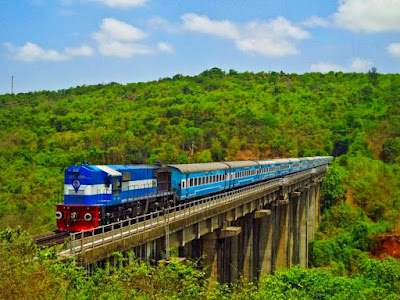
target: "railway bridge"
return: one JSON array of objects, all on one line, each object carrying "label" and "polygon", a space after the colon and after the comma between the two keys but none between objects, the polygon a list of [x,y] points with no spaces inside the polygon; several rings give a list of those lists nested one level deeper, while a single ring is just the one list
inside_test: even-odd
[{"label": "railway bridge", "polygon": [[[96,231],[72,233],[67,250],[59,253],[60,258],[74,257],[77,263],[87,266],[89,270],[96,264],[102,265],[106,262],[118,264],[115,252],[127,253],[133,251],[137,257],[147,260],[153,259],[168,262],[171,249],[175,249],[175,253],[179,255],[178,259],[198,258],[205,254],[201,264],[207,268],[211,281],[231,282],[243,276],[251,280],[263,274],[273,273],[277,268],[289,268],[293,265],[308,266],[308,241],[313,238],[320,216],[320,186],[328,166],[321,166],[315,168],[211,196],[143,216],[100,227]],[[168,259],[159,260],[163,257]]]}]

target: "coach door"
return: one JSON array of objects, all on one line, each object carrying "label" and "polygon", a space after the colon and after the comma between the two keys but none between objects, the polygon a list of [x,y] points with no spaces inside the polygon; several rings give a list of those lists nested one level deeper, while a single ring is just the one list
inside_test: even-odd
[{"label": "coach door", "polygon": [[158,189],[158,193],[168,192],[171,191],[171,171],[166,168],[160,168],[156,170],[156,175],[158,182],[158,186],[157,184]]}]

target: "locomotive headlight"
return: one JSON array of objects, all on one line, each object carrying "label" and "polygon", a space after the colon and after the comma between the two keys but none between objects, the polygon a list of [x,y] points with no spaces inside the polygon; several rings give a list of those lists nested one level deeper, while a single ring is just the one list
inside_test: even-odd
[{"label": "locomotive headlight", "polygon": [[92,214],[88,213],[87,212],[84,216],[84,219],[87,221],[91,221],[93,217]]},{"label": "locomotive headlight", "polygon": [[56,219],[59,220],[63,217],[63,216],[62,212],[58,211],[56,213]]}]

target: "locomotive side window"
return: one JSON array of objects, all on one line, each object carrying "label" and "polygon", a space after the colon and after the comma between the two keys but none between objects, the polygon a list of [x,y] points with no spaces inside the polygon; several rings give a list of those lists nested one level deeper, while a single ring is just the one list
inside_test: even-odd
[{"label": "locomotive side window", "polygon": [[123,181],[127,181],[131,180],[131,173],[127,172],[126,172],[124,173],[123,174]]}]

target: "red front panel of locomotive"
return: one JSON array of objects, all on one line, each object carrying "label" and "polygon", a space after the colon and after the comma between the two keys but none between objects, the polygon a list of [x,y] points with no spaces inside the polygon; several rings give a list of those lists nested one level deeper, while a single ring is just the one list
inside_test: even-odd
[{"label": "red front panel of locomotive", "polygon": [[99,206],[70,205],[66,205],[60,204],[56,206],[56,211],[57,227],[62,231],[70,231],[74,232],[93,229],[99,226]]}]

